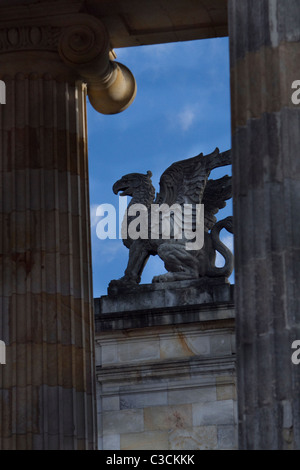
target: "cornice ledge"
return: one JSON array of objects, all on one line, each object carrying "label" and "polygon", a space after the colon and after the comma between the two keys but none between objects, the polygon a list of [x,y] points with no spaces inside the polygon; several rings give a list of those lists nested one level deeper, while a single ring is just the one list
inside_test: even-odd
[{"label": "cornice ledge", "polygon": [[40,24],[40,18],[50,18],[54,16],[74,14],[83,11],[84,4],[84,0],[64,0],[59,2],[47,1],[24,5],[20,5],[0,6],[0,29],[4,23],[5,26],[13,26],[16,24],[16,20],[20,20],[22,24],[26,25],[31,24]]}]

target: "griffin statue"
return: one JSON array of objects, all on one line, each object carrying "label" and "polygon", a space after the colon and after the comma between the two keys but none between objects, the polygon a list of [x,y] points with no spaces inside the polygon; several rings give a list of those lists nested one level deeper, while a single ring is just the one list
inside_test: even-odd
[{"label": "griffin statue", "polygon": [[[233,256],[230,250],[220,241],[219,234],[222,228],[226,228],[229,232],[233,233],[233,221],[231,216],[217,222],[215,214],[226,205],[226,201],[232,197],[231,177],[225,176],[217,180],[209,179],[210,173],[215,168],[231,164],[231,150],[221,153],[217,147],[211,154],[206,155],[200,154],[194,157],[173,163],[162,175],[160,179],[160,192],[155,196],[155,190],[151,181],[152,173],[148,170],[147,174],[133,173],[125,175],[113,185],[113,192],[122,196],[128,196],[132,198],[129,204],[123,220],[122,234],[126,233],[126,237],[123,237],[123,243],[129,250],[129,260],[124,276],[120,279],[111,281],[109,288],[112,293],[120,288],[129,287],[140,283],[142,272],[150,255],[158,255],[164,262],[165,268],[168,272],[153,278],[152,282],[158,282],[175,281],[208,277],[229,277],[233,269]],[[151,239],[151,208],[153,204],[161,205],[166,203],[170,208],[174,203],[183,206],[188,204],[195,208],[197,204],[203,204],[204,208],[204,243],[201,249],[187,250],[186,245],[187,240],[184,236],[180,238],[170,237],[166,239],[162,237]],[[135,204],[143,205],[148,211],[147,237],[131,239],[128,235],[127,229],[134,216],[128,215],[130,207]],[[225,263],[223,267],[215,267],[216,250],[224,257]],[[174,216],[172,220],[173,228],[176,223]]]}]

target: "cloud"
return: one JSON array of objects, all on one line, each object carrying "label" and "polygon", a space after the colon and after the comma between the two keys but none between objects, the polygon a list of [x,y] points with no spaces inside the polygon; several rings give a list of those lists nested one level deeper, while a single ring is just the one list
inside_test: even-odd
[{"label": "cloud", "polygon": [[178,121],[180,126],[183,131],[187,131],[192,125],[197,115],[196,114],[192,107],[186,106],[178,115]]},{"label": "cloud", "polygon": [[152,281],[153,277],[167,272],[164,267],[164,263],[159,256],[150,256],[150,257],[147,263],[142,276],[142,283],[152,283]]},{"label": "cloud", "polygon": [[133,62],[135,61],[140,62],[140,55],[148,59],[144,64],[138,64],[144,66],[145,64],[148,68],[150,63],[146,63],[153,58],[153,63],[159,67],[161,66],[161,64],[157,64],[157,60],[164,61],[166,60],[166,57],[170,57],[178,46],[174,43],[164,43],[166,44],[148,45],[135,47],[125,48],[121,48],[114,50],[117,56],[116,61],[124,61],[124,62],[129,60]]},{"label": "cloud", "polygon": [[96,217],[96,212],[98,205],[96,204],[92,204],[90,207],[90,216],[91,228],[95,227],[98,221],[99,221],[99,217],[97,215]]},{"label": "cloud", "polygon": [[118,258],[121,250],[127,251],[124,247],[122,240],[118,239],[109,239],[109,238],[102,240],[97,237],[96,227],[101,217],[96,215],[97,208],[99,207],[99,204],[91,204],[90,209],[91,231],[92,244],[92,248],[93,254],[98,261],[97,264],[100,265],[112,262]]},{"label": "cloud", "polygon": [[118,239],[114,240],[107,239],[105,240],[101,240],[94,237],[93,244],[93,250],[95,257],[95,261],[97,257],[97,262],[98,266],[102,265],[108,265],[106,264],[120,259],[120,255],[127,254],[127,250],[124,246],[122,241]]},{"label": "cloud", "polygon": [[[233,252],[234,248],[234,239],[232,234],[226,233],[226,235],[220,236],[221,241],[228,247],[231,252]],[[225,262],[225,261],[222,255],[218,252],[216,254],[216,260],[215,265],[218,267],[223,267]]]},{"label": "cloud", "polygon": [[234,248],[234,238],[232,234],[228,233],[226,233],[226,235],[220,237],[223,243],[233,252]]},{"label": "cloud", "polygon": [[113,240],[112,243],[106,243],[102,245],[102,252],[104,257],[107,262],[110,262],[114,260],[118,257],[119,257],[120,251],[125,251],[125,248],[122,241],[120,240]]}]

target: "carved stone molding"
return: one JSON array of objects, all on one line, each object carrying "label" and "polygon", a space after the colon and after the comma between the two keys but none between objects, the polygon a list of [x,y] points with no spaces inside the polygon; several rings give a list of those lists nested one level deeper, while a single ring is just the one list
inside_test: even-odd
[{"label": "carved stone molding", "polygon": [[90,66],[94,68],[103,61],[105,55],[108,59],[109,47],[109,38],[107,30],[101,22],[88,15],[77,15],[70,24],[63,29],[59,44],[59,51],[62,58],[68,65],[79,67],[86,69]]},{"label": "carved stone molding", "polygon": [[76,15],[72,24],[64,29],[60,38],[59,47],[60,56],[67,65],[77,70],[82,78],[86,80],[88,86],[87,90],[90,102],[95,109],[104,114],[114,114],[123,111],[131,104],[135,97],[136,93],[136,83],[134,77],[128,68],[121,64],[110,60],[112,56],[110,52],[109,36],[103,24],[97,19],[89,15]]},{"label": "carved stone molding", "polygon": [[[135,97],[136,91],[136,82],[130,70],[122,64],[112,61],[115,57],[110,48],[109,34],[105,27],[100,20],[90,15],[82,13],[73,13],[58,15],[53,14],[46,17],[21,18],[16,15],[15,20],[9,20],[7,27],[0,18],[0,74],[14,75],[19,72],[26,73],[37,72],[33,69],[38,66],[40,74],[56,71],[60,75],[62,68],[67,79],[72,76],[87,83],[87,91],[92,106],[98,111],[105,114],[114,114],[124,110],[131,104]],[[8,58],[7,54],[14,54]],[[43,55],[38,54],[43,50]],[[23,54],[16,55],[19,51]],[[51,57],[46,56],[49,52]]]},{"label": "carved stone molding", "polygon": [[32,50],[32,49],[57,51],[59,41],[59,37],[61,33],[61,28],[47,25],[46,26],[40,25],[42,26],[30,26],[0,29],[0,53],[19,50]]}]

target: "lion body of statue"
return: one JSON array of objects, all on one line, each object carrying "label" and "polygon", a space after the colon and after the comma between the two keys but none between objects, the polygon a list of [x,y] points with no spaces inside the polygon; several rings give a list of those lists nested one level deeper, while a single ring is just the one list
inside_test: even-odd
[{"label": "lion body of statue", "polygon": [[[217,222],[215,214],[226,205],[225,201],[231,197],[231,177],[226,176],[217,180],[208,179],[212,169],[231,164],[230,151],[222,153],[217,149],[208,155],[201,154],[195,157],[177,162],[170,166],[162,175],[160,181],[160,190],[155,199],[155,190],[152,184],[150,170],[147,174],[133,173],[124,176],[114,184],[113,190],[116,195],[121,191],[121,196],[128,196],[132,198],[127,209],[122,225],[123,243],[129,250],[129,260],[124,276],[120,279],[111,281],[110,287],[135,285],[140,283],[142,273],[149,256],[157,255],[163,260],[167,273],[153,277],[153,282],[163,282],[202,278],[207,277],[228,277],[233,269],[233,256],[229,249],[220,241],[219,234],[222,228],[226,228],[229,232],[233,232],[232,216]],[[167,239],[160,236],[156,238],[151,237],[152,230],[151,207],[154,203],[159,207],[165,204],[171,207],[175,204],[183,208],[187,204],[193,207],[197,204],[202,204],[204,208],[204,243],[200,249],[186,249],[187,240],[184,236],[181,238],[171,237]],[[128,231],[129,224],[135,219],[136,215],[130,215],[130,208],[137,204],[147,211],[146,236],[132,239]],[[225,265],[219,268],[215,266],[216,250],[225,258]],[[171,223],[175,224],[174,217]]]}]

